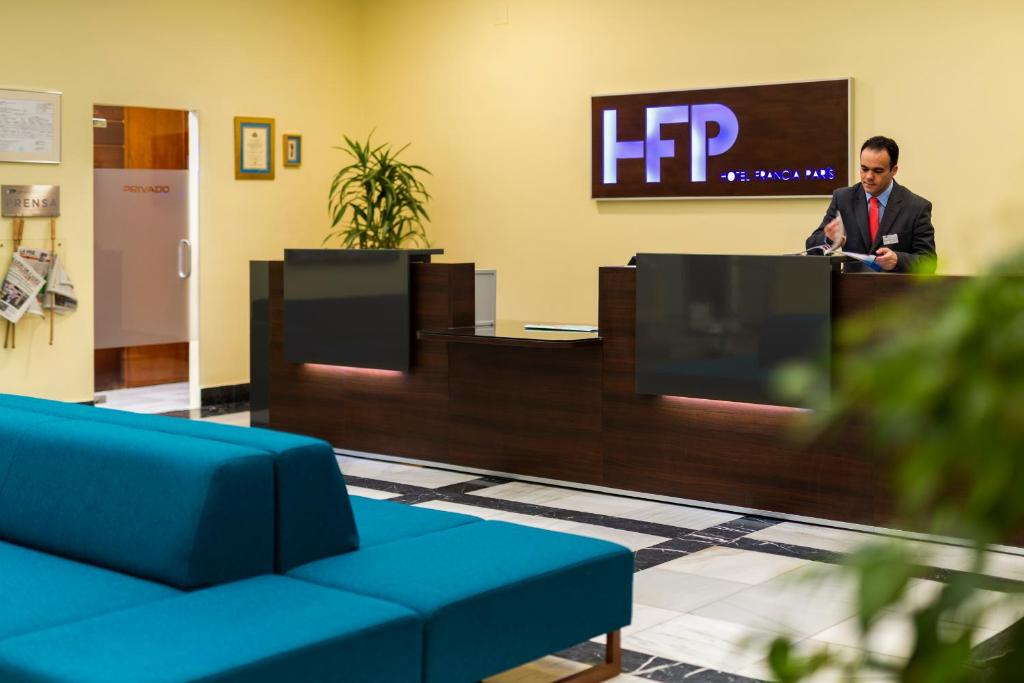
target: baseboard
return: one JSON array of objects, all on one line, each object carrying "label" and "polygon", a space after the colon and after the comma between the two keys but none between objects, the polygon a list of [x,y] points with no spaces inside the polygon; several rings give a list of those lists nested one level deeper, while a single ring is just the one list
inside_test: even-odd
[{"label": "baseboard", "polygon": [[238,403],[248,403],[250,399],[250,383],[230,385],[215,387],[201,388],[201,404],[203,407]]}]

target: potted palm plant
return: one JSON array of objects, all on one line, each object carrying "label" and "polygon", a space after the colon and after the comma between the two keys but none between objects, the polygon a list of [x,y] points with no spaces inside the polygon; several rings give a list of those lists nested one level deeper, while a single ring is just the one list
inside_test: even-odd
[{"label": "potted palm plant", "polygon": [[330,188],[328,209],[332,219],[331,229],[322,244],[338,240],[342,248],[383,249],[395,249],[407,242],[429,247],[423,223],[430,220],[425,204],[431,197],[417,174],[431,174],[424,166],[406,163],[398,158],[408,145],[394,151],[389,144],[372,145],[372,132],[365,142],[355,141],[344,135],[345,146],[335,147],[346,152],[352,161],[335,174]]}]

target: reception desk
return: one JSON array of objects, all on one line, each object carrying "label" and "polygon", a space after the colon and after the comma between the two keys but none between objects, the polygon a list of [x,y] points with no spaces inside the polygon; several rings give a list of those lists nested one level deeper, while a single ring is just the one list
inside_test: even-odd
[{"label": "reception desk", "polygon": [[[339,449],[445,464],[454,467],[701,502],[708,505],[874,525],[886,520],[892,507],[883,467],[872,455],[856,425],[820,443],[798,443],[791,433],[800,408],[637,393],[637,268],[604,266],[599,273],[599,333],[566,337],[522,332],[518,325],[494,330],[473,329],[473,264],[410,263],[411,361],[408,372],[289,362],[284,353],[283,265],[279,262],[253,262],[253,423],[322,437]],[[913,283],[912,276],[835,273],[827,273],[832,326],[860,310],[892,300]]]}]

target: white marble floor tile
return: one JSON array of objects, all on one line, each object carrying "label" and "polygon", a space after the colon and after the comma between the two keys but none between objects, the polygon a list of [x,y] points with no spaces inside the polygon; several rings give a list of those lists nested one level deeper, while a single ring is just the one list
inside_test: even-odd
[{"label": "white marble floor tile", "polygon": [[637,651],[699,666],[734,673],[764,658],[772,635],[732,623],[688,614],[637,633],[624,640],[624,647]]},{"label": "white marble floor tile", "polygon": [[204,421],[243,427],[250,427],[250,412],[233,413],[200,418]]},{"label": "white marble floor tile", "polygon": [[812,563],[779,575],[759,585],[767,591],[774,591],[778,594],[794,600],[800,598],[808,601],[854,603],[857,599],[858,582],[855,575],[844,567],[816,562]]},{"label": "white marble floor tile", "polygon": [[[910,547],[922,554],[925,563],[933,566],[964,571],[974,571],[974,551],[970,548],[940,544],[920,542],[910,542]],[[982,573],[993,576],[1017,580],[1024,580],[1024,557],[1017,555],[999,552],[986,552]]]},{"label": "white marble floor tile", "polygon": [[512,482],[478,491],[471,494],[543,506],[615,516],[649,522],[695,529],[703,529],[737,519],[740,515],[695,508],[683,505],[642,500],[623,496],[565,489],[526,482]]},{"label": "white marble floor tile", "polygon": [[630,511],[622,516],[643,521],[699,530],[720,525],[740,518],[742,515],[703,509],[684,505],[658,502],[648,502],[642,507]]},{"label": "white marble floor tile", "polygon": [[569,533],[604,540],[622,545],[634,551],[664,542],[667,538],[584,523],[573,523],[573,525],[557,529]]},{"label": "white marble floor tile", "polygon": [[108,408],[140,413],[159,413],[180,410],[185,410],[189,408],[189,383],[184,382],[126,389],[121,389],[95,393],[97,398],[105,398],[105,402],[97,404],[100,408]]},{"label": "white marble floor tile", "polygon": [[749,587],[747,584],[665,570],[655,567],[634,574],[634,603],[681,612],[687,612],[724,598],[732,594]]},{"label": "white marble floor tile", "polygon": [[[842,529],[836,529],[792,522],[785,522],[747,535],[750,540],[788,544],[821,549],[837,552],[851,552],[866,544],[883,542],[889,540],[900,543],[913,552],[919,555],[921,563],[937,567],[965,571],[973,570],[973,552],[970,548],[940,543],[912,540],[905,540]],[[999,552],[988,552],[984,574],[1018,580],[1024,580],[1024,556]]]},{"label": "white marble floor tile", "polygon": [[[897,679],[889,672],[871,668],[849,673],[843,668],[849,663],[859,659],[862,651],[832,643],[809,639],[795,642],[793,646],[796,653],[800,656],[806,657],[818,652],[825,651],[834,659],[834,663],[805,679],[804,683],[894,683]],[[752,678],[768,681],[776,680],[772,673],[766,658],[742,669],[736,673]],[[872,658],[891,665],[901,665],[906,659],[872,653]]]},{"label": "white marble floor tile", "polygon": [[550,507],[623,517],[623,513],[644,506],[647,501],[620,496],[552,487],[528,482],[511,482],[472,492],[472,495],[513,501]]},{"label": "white marble floor tile", "polygon": [[800,639],[820,632],[856,615],[857,607],[853,602],[817,599],[810,593],[774,585],[760,584],[732,594],[722,599],[692,610],[691,614],[729,622],[759,630]]},{"label": "white marble floor tile", "polygon": [[[821,641],[856,648],[862,647],[871,652],[898,657],[909,657],[913,649],[915,638],[913,624],[907,616],[891,613],[881,617],[871,630],[866,640],[862,644],[857,618],[852,618],[836,625],[814,636],[813,640]],[[995,635],[997,632],[987,629],[976,629],[972,638],[973,643],[977,644]],[[944,622],[945,637],[953,638],[965,628],[958,624]]]},{"label": "white marble floor tile", "polygon": [[659,565],[658,569],[662,569],[706,576],[754,585],[758,584],[795,569],[810,565],[810,561],[801,559],[769,554],[729,547],[713,546],[708,548]]},{"label": "white marble floor tile", "polygon": [[347,490],[350,495],[380,500],[383,500],[402,496],[398,493],[348,485]]},{"label": "white marble floor tile", "polygon": [[986,574],[1015,580],[1024,581],[1024,556],[1012,554],[991,552],[986,554],[986,564],[984,572]]},{"label": "white marble floor tile", "polygon": [[883,538],[876,535],[848,530],[817,526],[793,522],[785,522],[748,534],[747,539],[788,544],[839,552],[849,552],[870,541],[877,541]]},{"label": "white marble floor tile", "polygon": [[[632,607],[632,622],[621,630],[622,636],[625,637],[647,629],[675,618],[681,616],[682,612],[649,606],[638,603],[634,603]],[[590,639],[595,642],[605,643],[606,635],[601,635]]]},{"label": "white marble floor tile", "polygon": [[[1024,618],[1024,595],[1018,594],[1010,595],[993,591],[979,591],[975,604],[983,608],[983,612],[978,624],[981,628],[997,632],[1004,630]],[[949,616],[949,621],[957,623],[965,623],[967,616],[963,611]]]},{"label": "white marble floor tile", "polygon": [[450,502],[448,501],[436,500],[418,504],[415,506],[470,515],[493,521],[502,521],[551,530],[562,531],[577,524],[575,522],[534,516]]},{"label": "white marble floor tile", "polygon": [[[978,626],[986,630],[1001,631],[1024,618],[1024,594],[1010,594],[988,590],[978,590],[961,609],[943,614],[942,620],[958,624],[967,624],[979,617]],[[895,605],[891,611],[901,614],[908,614],[931,603],[944,588],[945,584],[928,580],[912,579],[901,601]]]},{"label": "white marble floor tile", "polygon": [[479,478],[480,475],[453,472],[417,466],[339,455],[338,460],[344,475],[367,478],[428,488],[438,488]]}]

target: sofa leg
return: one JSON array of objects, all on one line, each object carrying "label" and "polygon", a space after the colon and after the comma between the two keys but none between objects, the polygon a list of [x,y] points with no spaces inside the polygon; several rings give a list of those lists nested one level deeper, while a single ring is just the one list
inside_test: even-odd
[{"label": "sofa leg", "polygon": [[605,662],[580,672],[558,680],[554,683],[597,683],[611,679],[620,674],[622,670],[621,653],[621,632],[617,630],[607,634],[606,641],[606,647]]}]

